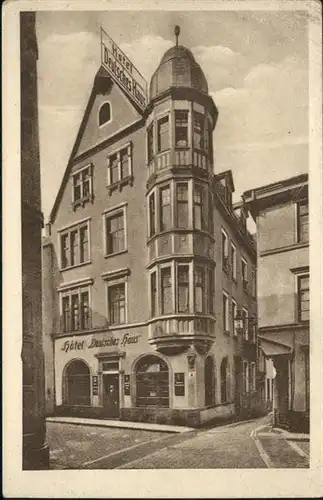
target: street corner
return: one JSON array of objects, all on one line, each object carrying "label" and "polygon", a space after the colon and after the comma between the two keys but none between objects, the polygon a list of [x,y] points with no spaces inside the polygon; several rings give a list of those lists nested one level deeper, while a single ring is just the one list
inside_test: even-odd
[{"label": "street corner", "polygon": [[309,468],[309,441],[302,440],[302,441],[296,443],[293,439],[290,438],[290,433],[281,429],[268,425],[262,425],[252,431],[251,435],[263,460],[268,468]]}]

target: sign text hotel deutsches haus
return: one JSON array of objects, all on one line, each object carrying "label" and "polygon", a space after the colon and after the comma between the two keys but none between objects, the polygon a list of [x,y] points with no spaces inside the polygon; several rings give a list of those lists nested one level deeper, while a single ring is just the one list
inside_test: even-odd
[{"label": "sign text hotel deutsches haus", "polygon": [[119,83],[126,92],[137,104],[143,111],[147,104],[147,82],[119,47],[114,42],[105,31],[101,28],[101,56],[102,64],[116,82]]}]

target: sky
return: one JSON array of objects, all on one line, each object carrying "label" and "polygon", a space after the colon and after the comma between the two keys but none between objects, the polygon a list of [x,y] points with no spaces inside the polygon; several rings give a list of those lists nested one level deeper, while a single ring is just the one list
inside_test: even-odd
[{"label": "sky", "polygon": [[102,26],[132,61],[148,82],[165,51],[175,43],[174,27],[177,23],[181,29],[179,43],[189,48],[202,68],[208,81],[209,91],[220,113],[214,134],[215,174],[231,168],[236,190],[233,201],[238,200],[243,191],[308,171],[308,47],[307,14],[300,11],[212,11],[170,11],[122,11],[86,12],[38,11],[36,28],[39,50],[38,73],[39,124],[42,185],[42,203],[45,220],[47,221],[63,176],[93,84],[94,77],[100,65],[100,26]]}]

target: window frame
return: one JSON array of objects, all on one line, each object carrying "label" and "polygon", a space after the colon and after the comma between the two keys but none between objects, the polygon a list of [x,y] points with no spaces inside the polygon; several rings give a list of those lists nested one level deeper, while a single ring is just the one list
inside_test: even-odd
[{"label": "window frame", "polygon": [[234,243],[232,242],[230,242],[231,254],[231,268],[232,278],[236,283],[237,281],[237,249]]},{"label": "window frame", "polygon": [[[112,122],[112,106],[110,101],[104,101],[100,106],[98,110],[97,121],[99,128],[100,129]],[[102,123],[100,123],[100,113],[102,108],[108,104],[109,105],[110,113],[110,119]]]},{"label": "window frame", "polygon": [[[236,300],[233,298],[231,298],[231,306],[232,324],[232,332],[234,337],[237,337],[238,335],[238,330],[237,321],[236,323],[235,318],[237,315],[238,309],[238,305]],[[235,309],[235,313],[234,311],[233,309]]]},{"label": "window frame", "polygon": [[250,364],[250,378],[249,380],[250,388],[252,392],[256,391],[256,364],[253,360]]},{"label": "window frame", "polygon": [[[172,187],[172,183],[168,182],[170,183],[164,184],[159,186],[158,191],[158,214],[159,212],[158,219],[158,228],[160,233],[173,229],[173,204]],[[163,212],[162,207],[164,207],[165,206],[169,206],[170,216],[169,215],[170,223],[169,227],[164,227],[163,218]],[[169,202],[167,205],[163,205],[162,192],[166,190],[170,191],[169,192]]]},{"label": "window frame", "polygon": [[[227,233],[222,227],[221,230],[221,255],[222,265],[222,269],[228,272],[229,266],[229,238]],[[223,245],[223,238],[225,238],[225,242]]]},{"label": "window frame", "polygon": [[[68,269],[77,267],[85,265],[91,263],[91,235],[90,231],[91,223],[91,218],[86,218],[71,225],[67,227],[62,228],[58,230],[58,237],[59,259],[59,267],[60,271],[64,271]],[[85,227],[87,228],[88,240],[88,259],[81,262],[81,236],[81,230]],[[75,264],[71,264],[72,260],[71,255],[72,250],[71,239],[71,234],[77,230],[78,238],[78,258]],[[67,236],[68,245],[67,250],[69,254],[68,261],[68,265],[63,266],[63,251],[62,238]]]},{"label": "window frame", "polygon": [[[131,141],[129,141],[117,149],[110,152],[109,153],[106,158],[107,178],[107,186],[110,190],[115,188],[130,183],[132,186],[133,178],[133,145]],[[127,150],[128,162],[128,175],[122,178],[122,168],[121,164],[122,152]],[[117,159],[118,179],[112,182],[111,175],[111,170],[110,161],[115,155]]]},{"label": "window frame", "polygon": [[[309,243],[309,203],[308,198],[305,198],[300,200],[296,203],[297,233],[297,243]],[[307,216],[307,224],[308,228],[307,233],[307,239],[304,239],[304,237],[302,237],[302,231],[301,229],[304,224],[301,224],[302,217],[304,217],[304,215]],[[307,213],[305,214],[301,214],[301,206],[307,206]]]},{"label": "window frame", "polygon": [[[84,207],[85,203],[89,202],[93,202],[94,195],[93,192],[93,163],[89,163],[72,172],[71,176],[72,180],[72,205],[74,210],[79,206]],[[79,175],[81,176],[80,189],[81,194],[79,199],[75,199],[75,178]],[[89,181],[89,191],[88,195],[84,195],[84,185],[87,180]],[[83,174],[87,169],[89,172],[88,179],[82,179]]]},{"label": "window frame", "polygon": [[[222,324],[223,332],[227,334],[230,334],[230,321],[229,300],[229,294],[223,290],[222,291]],[[224,299],[226,299],[225,301],[224,303]]]},{"label": "window frame", "polygon": [[[105,258],[111,257],[120,254],[124,253],[128,251],[127,230],[127,202],[121,204],[106,210],[103,213],[103,230],[104,250],[104,254]],[[107,229],[107,220],[110,219],[115,218],[118,214],[122,214],[123,220],[124,244],[124,248],[120,251],[108,253],[108,243],[107,238],[108,234]]]},{"label": "window frame", "polygon": [[247,308],[243,306],[241,309],[242,314],[245,313],[245,316],[243,328],[243,336],[244,340],[248,341],[250,336],[249,335],[249,312]]},{"label": "window frame", "polygon": [[[310,317],[310,275],[309,271],[307,272],[297,274],[296,278],[297,294],[297,322],[300,323],[305,323],[309,321]],[[309,296],[309,297],[308,301],[304,301],[304,302],[308,302],[308,319],[302,319],[302,307],[301,309],[302,303],[301,292],[307,292]],[[302,289],[301,288],[300,284],[302,279],[308,279],[308,288]]]},{"label": "window frame", "polygon": [[[105,289],[106,311],[106,317],[108,328],[114,329],[121,328],[128,324],[128,315],[129,311],[128,310],[129,298],[128,277],[130,274],[130,268],[126,268],[115,271],[104,272],[101,276],[105,283]],[[110,312],[109,289],[118,286],[124,285],[124,318],[125,318],[123,323],[110,323]]]},{"label": "window frame", "polygon": [[[79,283],[72,286],[63,288],[59,290],[59,308],[60,312],[61,324],[60,328],[64,333],[73,332],[84,332],[88,331],[92,329],[92,304],[91,283],[83,283],[85,284]],[[81,328],[82,322],[84,323],[81,304],[83,303],[81,298],[83,293],[88,293],[88,326],[84,328]],[[73,314],[72,301],[72,297],[76,296],[78,297],[78,328],[72,328],[72,318]],[[68,297],[69,305],[69,310],[68,326],[66,329],[65,323],[65,319],[63,301]]]},{"label": "window frame", "polygon": [[[158,117],[156,121],[156,136],[157,134],[156,154],[160,154],[170,150],[171,146],[171,121],[170,112],[166,112],[163,116]],[[160,126],[161,123],[167,121],[168,125],[168,147],[162,149],[161,147],[161,143]],[[166,137],[166,132],[165,135]]]},{"label": "window frame", "polygon": [[[188,149],[189,147],[189,110],[187,109],[175,109],[174,112],[174,145],[175,149]],[[184,145],[178,145],[176,140],[177,132],[178,129],[186,129],[186,144]],[[186,121],[186,126],[177,126],[177,116],[175,116],[180,114],[185,115]],[[181,122],[185,122],[185,120],[181,120]]]},{"label": "window frame", "polygon": [[[248,277],[248,263],[246,259],[242,256],[241,259],[241,272],[242,284],[243,290],[247,292],[248,290],[248,282],[249,284]],[[245,269],[245,273],[243,272],[243,269]],[[245,276],[243,275],[245,274]]]},{"label": "window frame", "polygon": [[[189,229],[190,214],[189,191],[189,183],[188,181],[184,181],[182,182],[175,182],[175,201],[174,205],[175,213],[175,224],[176,228],[181,229]],[[179,204],[186,205],[186,225],[182,226],[179,225]],[[185,185],[186,187],[186,200],[179,199],[178,194],[178,189],[180,186],[184,186]]]}]

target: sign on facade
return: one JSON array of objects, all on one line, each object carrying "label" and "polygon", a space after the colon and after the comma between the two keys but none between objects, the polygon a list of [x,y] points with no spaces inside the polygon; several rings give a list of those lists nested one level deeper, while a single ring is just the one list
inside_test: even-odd
[{"label": "sign on facade", "polygon": [[93,396],[98,395],[98,376],[93,376],[92,379],[92,392]]},{"label": "sign on facade", "polygon": [[174,390],[175,396],[184,396],[185,394],[185,374],[183,373],[175,373],[174,380]]},{"label": "sign on facade", "polygon": [[129,374],[125,374],[124,377],[124,395],[130,395],[130,376]]},{"label": "sign on facade", "polygon": [[147,104],[147,82],[129,59],[105,31],[101,28],[101,58],[102,64],[111,76],[125,91],[137,104],[143,111]]}]

